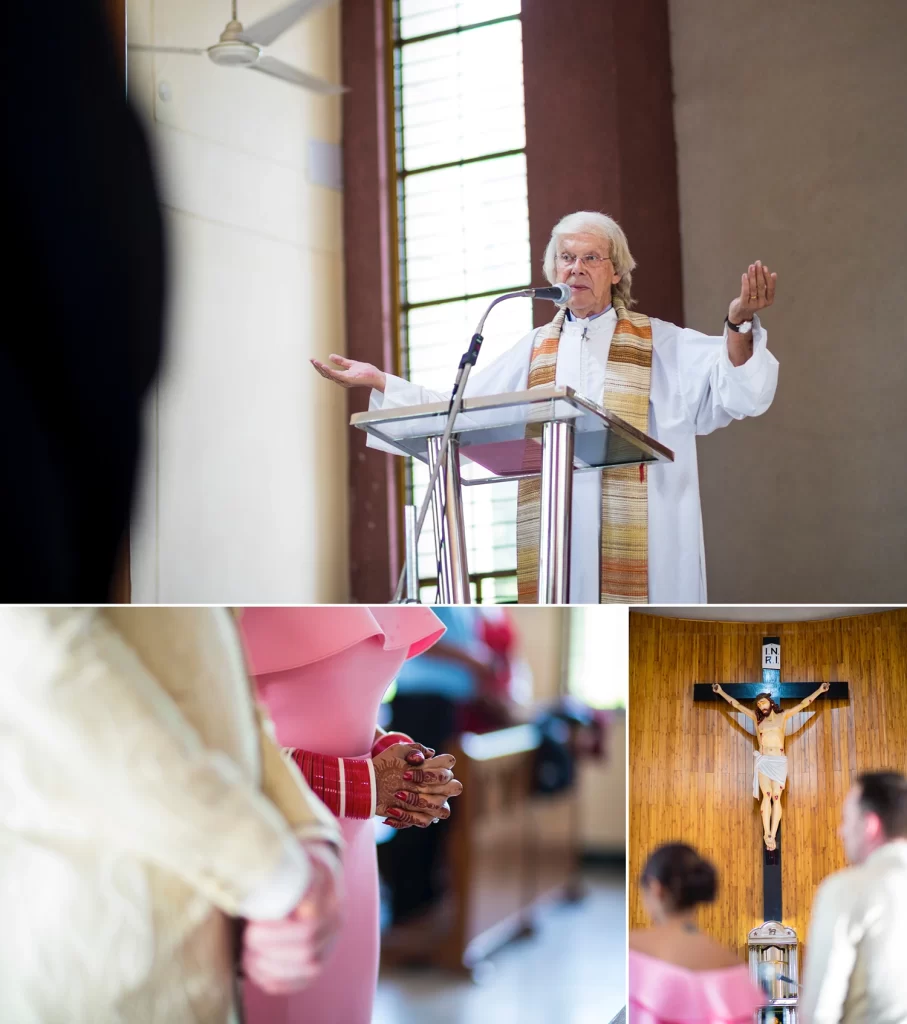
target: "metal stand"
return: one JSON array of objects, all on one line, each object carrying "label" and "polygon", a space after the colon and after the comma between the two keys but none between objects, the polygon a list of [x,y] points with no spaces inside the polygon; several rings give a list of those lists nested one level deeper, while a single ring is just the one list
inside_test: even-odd
[{"label": "metal stand", "polygon": [[455,437],[448,442],[447,460],[445,470],[446,481],[445,528],[446,549],[449,553],[450,589],[453,604],[471,604],[471,599],[466,542],[466,534],[460,475],[459,442]]},{"label": "metal stand", "polygon": [[571,422],[546,422],[543,427],[540,497],[541,501],[538,604],[569,604],[571,514],[575,428]]},{"label": "metal stand", "polygon": [[[431,497],[435,556],[439,569],[439,595],[442,604],[471,604],[466,551],[458,443],[453,437],[447,444],[447,458],[437,475]],[[441,437],[434,437],[427,440],[429,469],[434,473],[441,456]]]},{"label": "metal stand", "polygon": [[438,592],[441,604],[451,604],[450,593],[449,548],[444,542],[444,532],[442,526],[441,510],[444,505],[445,488],[446,484],[443,469],[440,465],[441,437],[432,437],[427,440],[427,449],[428,467],[430,471],[430,482],[434,480],[430,497],[433,531],[433,539],[435,558],[438,569]]},{"label": "metal stand", "polygon": [[416,509],[414,505],[405,505],[404,511],[405,565],[406,586],[405,597],[405,603],[419,603],[419,597],[417,537],[415,528],[416,522]]}]

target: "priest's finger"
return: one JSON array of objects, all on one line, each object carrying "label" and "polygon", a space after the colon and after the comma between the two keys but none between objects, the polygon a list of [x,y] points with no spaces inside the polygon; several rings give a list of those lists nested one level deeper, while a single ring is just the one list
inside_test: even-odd
[{"label": "priest's finger", "polygon": [[316,359],[311,359],[310,361],[319,374],[328,379],[336,381],[335,372],[334,370]]},{"label": "priest's finger", "polygon": [[772,304],[774,300],[777,277],[777,273],[770,273],[766,270],[768,279],[767,286],[767,298],[768,304]]},{"label": "priest's finger", "polygon": [[765,291],[765,283],[761,261],[757,260],[755,264],[755,278],[757,301],[764,299]]},{"label": "priest's finger", "polygon": [[740,275],[740,300],[744,306],[749,302],[749,275],[745,270]]},{"label": "priest's finger", "polygon": [[328,356],[330,361],[345,369],[352,367],[352,361],[347,358],[333,353]]},{"label": "priest's finger", "polygon": [[739,299],[741,303],[745,305],[748,303],[750,291],[749,290],[749,282],[748,273],[744,272],[741,276],[741,289]]},{"label": "priest's finger", "polygon": [[755,263],[748,268],[748,281],[750,290],[748,298],[748,305],[752,307],[758,299],[757,268]]},{"label": "priest's finger", "polygon": [[763,291],[762,293],[764,305],[770,305],[769,292],[769,287],[770,277],[767,269],[763,264],[762,268],[763,286]]}]

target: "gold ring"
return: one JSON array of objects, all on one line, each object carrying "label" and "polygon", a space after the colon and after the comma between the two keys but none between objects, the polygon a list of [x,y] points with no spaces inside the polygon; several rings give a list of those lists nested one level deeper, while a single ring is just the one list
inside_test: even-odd
[{"label": "gold ring", "polygon": [[757,299],[757,295],[750,295],[749,297],[750,301],[754,301]]}]

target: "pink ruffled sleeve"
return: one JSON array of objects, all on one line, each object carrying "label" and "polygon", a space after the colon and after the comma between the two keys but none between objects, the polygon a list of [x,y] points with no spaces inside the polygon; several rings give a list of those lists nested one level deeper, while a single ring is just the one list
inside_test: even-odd
[{"label": "pink ruffled sleeve", "polygon": [[427,650],[443,635],[445,628],[438,617],[428,608],[418,605],[371,607],[352,606],[251,607],[244,610],[239,621],[251,673],[260,676],[304,666],[338,653],[373,636],[380,639],[385,649],[407,648],[407,657],[413,657]]},{"label": "pink ruffled sleeve", "polygon": [[755,1010],[764,1004],[764,998],[758,987],[752,982],[746,965],[712,971],[691,971],[632,950],[629,954],[629,1024],[751,1024]]}]

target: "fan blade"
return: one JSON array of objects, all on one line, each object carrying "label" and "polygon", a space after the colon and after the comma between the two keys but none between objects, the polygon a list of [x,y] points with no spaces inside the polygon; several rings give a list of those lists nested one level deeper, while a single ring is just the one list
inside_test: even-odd
[{"label": "fan blade", "polygon": [[249,65],[250,70],[256,70],[292,83],[322,95],[338,95],[348,91],[346,87],[335,85],[315,76],[310,75],[275,58],[268,56],[263,56],[254,64]]},{"label": "fan blade", "polygon": [[206,49],[200,48],[170,47],[152,46],[137,44],[129,44],[128,49],[138,51],[160,53],[179,53],[197,55],[201,55],[206,53]]},{"label": "fan blade", "polygon": [[244,41],[261,45],[269,45],[305,15],[311,12],[334,2],[334,0],[297,0],[293,3],[245,28],[238,38]]}]

